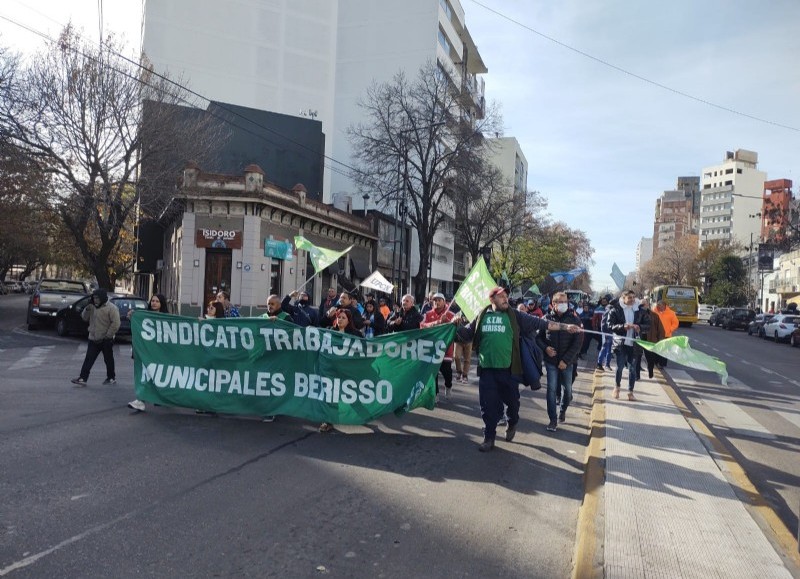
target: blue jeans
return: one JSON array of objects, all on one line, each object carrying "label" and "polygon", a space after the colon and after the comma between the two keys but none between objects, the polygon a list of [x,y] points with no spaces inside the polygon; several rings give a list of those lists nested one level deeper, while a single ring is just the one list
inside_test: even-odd
[{"label": "blue jeans", "polygon": [[612,358],[612,351],[613,337],[609,336],[603,336],[603,343],[602,347],[599,351],[597,362],[599,365],[609,366]]},{"label": "blue jeans", "polygon": [[481,368],[479,380],[479,399],[482,417],[485,426],[484,431],[485,438],[494,440],[496,436],[496,426],[503,415],[504,405],[508,408],[506,412],[509,427],[515,426],[519,420],[520,397],[518,380],[511,374],[510,369],[491,369]]},{"label": "blue jeans", "polygon": [[616,361],[617,365],[615,381],[618,388],[621,384],[623,367],[628,367],[628,391],[633,392],[638,373],[638,361],[634,353],[633,346],[621,345],[616,352]]},{"label": "blue jeans", "polygon": [[545,366],[547,375],[547,391],[546,395],[548,416],[551,422],[557,421],[557,409],[556,400],[559,389],[563,387],[564,391],[560,397],[561,401],[561,410],[565,412],[572,398],[573,370],[573,364],[568,365],[564,370],[561,370],[555,365],[545,362]]}]

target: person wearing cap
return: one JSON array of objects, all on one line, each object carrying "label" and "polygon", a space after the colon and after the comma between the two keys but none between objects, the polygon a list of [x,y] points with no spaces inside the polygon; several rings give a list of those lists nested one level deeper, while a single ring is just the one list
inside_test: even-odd
[{"label": "person wearing cap", "polygon": [[519,383],[523,374],[520,344],[520,336],[525,335],[533,339],[539,330],[582,332],[579,326],[569,325],[532,316],[509,307],[508,296],[505,289],[498,286],[489,291],[488,297],[491,303],[481,311],[477,317],[468,327],[472,335],[474,347],[478,353],[479,399],[484,427],[484,441],[478,446],[481,452],[491,451],[495,445],[496,429],[505,407],[508,420],[505,438],[509,443],[514,439],[519,418]]},{"label": "person wearing cap", "polygon": [[[446,307],[446,303],[445,296],[441,293],[435,293],[433,296],[433,308],[424,315],[423,321],[420,325],[421,328],[426,328],[447,323],[452,323],[455,318],[455,314]],[[454,349],[454,344],[451,343],[446,352],[439,371],[445,379],[445,398],[449,399],[452,391],[452,365]],[[436,389],[437,403],[439,394],[439,381],[437,372],[436,379]]]}]

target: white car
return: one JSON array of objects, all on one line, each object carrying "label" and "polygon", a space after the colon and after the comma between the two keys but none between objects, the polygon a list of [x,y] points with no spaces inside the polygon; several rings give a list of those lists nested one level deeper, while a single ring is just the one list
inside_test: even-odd
[{"label": "white car", "polygon": [[704,304],[699,304],[698,309],[698,320],[708,323],[710,317],[713,311],[717,309],[717,306]]},{"label": "white car", "polygon": [[781,341],[788,341],[797,324],[800,324],[800,315],[782,314],[777,314],[768,322],[764,324],[763,331],[764,335],[768,338],[773,338],[776,342]]}]

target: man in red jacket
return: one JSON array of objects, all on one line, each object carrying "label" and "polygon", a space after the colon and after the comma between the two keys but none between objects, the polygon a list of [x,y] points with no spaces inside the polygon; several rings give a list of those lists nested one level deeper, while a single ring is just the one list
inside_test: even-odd
[{"label": "man in red jacket", "polygon": [[[425,313],[421,328],[426,328],[445,323],[452,323],[456,316],[446,306],[445,296],[441,293],[437,293],[433,295],[433,307]],[[451,343],[440,366],[440,373],[444,376],[445,384],[445,398],[450,398],[452,387],[452,365],[454,349],[454,344]],[[436,383],[436,394],[438,403],[439,385],[438,374],[437,372]]]}]

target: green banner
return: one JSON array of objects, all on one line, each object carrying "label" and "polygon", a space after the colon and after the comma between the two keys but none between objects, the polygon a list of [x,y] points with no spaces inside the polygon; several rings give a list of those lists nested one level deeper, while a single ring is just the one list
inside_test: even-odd
[{"label": "green banner", "polygon": [[480,257],[455,294],[454,299],[467,319],[471,321],[479,314],[482,309],[491,303],[487,293],[496,285],[482,257]]},{"label": "green banner", "polygon": [[717,373],[720,377],[722,384],[727,385],[728,374],[726,364],[717,358],[713,357],[702,352],[693,350],[690,346],[688,336],[675,336],[653,343],[638,338],[634,341],[645,349],[684,366]]},{"label": "green banner", "polygon": [[342,251],[338,251],[331,249],[324,248],[316,246],[302,236],[295,236],[295,246],[299,249],[309,252],[312,263],[316,272],[319,272],[335,262],[342,256],[349,252],[353,245]]},{"label": "green banner", "polygon": [[237,318],[201,320],[149,312],[138,312],[132,318],[132,333],[135,362],[134,377],[137,398],[147,402],[233,414],[265,416],[283,415],[336,424],[363,424],[391,412],[398,414],[420,407],[433,409],[435,404],[435,378],[445,354],[455,335],[455,325],[449,324],[366,339],[315,327],[300,327],[284,321],[259,318]]}]

